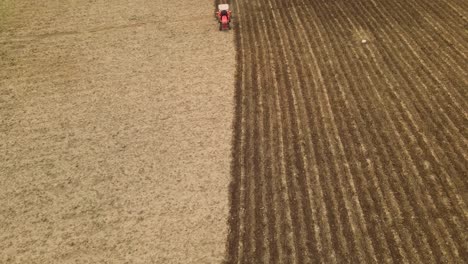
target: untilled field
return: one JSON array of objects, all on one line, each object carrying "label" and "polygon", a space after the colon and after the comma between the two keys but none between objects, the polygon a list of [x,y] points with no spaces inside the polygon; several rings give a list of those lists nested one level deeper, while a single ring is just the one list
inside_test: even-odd
[{"label": "untilled field", "polygon": [[2,0],[0,4],[0,263],[196,263],[220,263],[224,257],[227,232],[228,194],[235,55],[231,32],[220,35],[213,17],[213,1],[118,0],[108,1],[52,1]]},{"label": "untilled field", "polygon": [[468,37],[467,32],[468,2],[463,0],[374,0],[370,1],[326,0],[235,0],[234,4],[236,17],[235,25],[238,54],[236,93],[236,113],[233,151],[230,229],[227,246],[229,263],[462,263],[468,262],[467,220],[468,160],[467,124],[468,75],[467,66]]}]

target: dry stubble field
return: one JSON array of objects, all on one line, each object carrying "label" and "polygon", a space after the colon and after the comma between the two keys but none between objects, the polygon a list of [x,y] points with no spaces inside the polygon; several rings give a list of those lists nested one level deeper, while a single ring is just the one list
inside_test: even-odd
[{"label": "dry stubble field", "polygon": [[467,30],[468,2],[463,0],[368,0],[287,0],[232,0],[235,10],[237,55],[236,100],[232,169],[230,225],[227,249],[228,263],[468,263],[467,217],[468,163],[467,116],[468,79],[467,62],[468,40]]},{"label": "dry stubble field", "polygon": [[229,174],[235,53],[231,34],[226,32],[221,39],[213,18],[213,2],[209,0],[195,2],[186,0],[174,1],[119,0],[111,1],[49,1],[1,0],[0,5],[0,263],[218,263],[224,258],[228,204],[227,193]]}]

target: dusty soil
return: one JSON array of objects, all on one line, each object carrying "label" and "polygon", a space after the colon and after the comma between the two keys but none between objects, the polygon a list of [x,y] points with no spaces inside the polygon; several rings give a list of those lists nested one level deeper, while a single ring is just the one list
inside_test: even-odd
[{"label": "dusty soil", "polygon": [[466,33],[468,2],[461,0],[371,0],[315,0],[236,0],[235,4],[238,24],[236,35],[238,54],[236,89],[236,114],[234,135],[228,263],[467,263],[468,187],[468,76],[467,67],[468,39]]},{"label": "dusty soil", "polygon": [[0,4],[0,263],[219,263],[224,256],[227,227],[229,171],[235,58],[232,33],[219,33],[213,17],[213,1],[145,1],[54,1],[3,0]]}]

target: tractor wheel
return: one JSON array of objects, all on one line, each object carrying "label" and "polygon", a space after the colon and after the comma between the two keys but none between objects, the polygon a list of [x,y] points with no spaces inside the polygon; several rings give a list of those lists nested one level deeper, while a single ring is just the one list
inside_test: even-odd
[{"label": "tractor wheel", "polygon": [[222,31],[223,27],[222,23],[219,23],[219,31]]}]

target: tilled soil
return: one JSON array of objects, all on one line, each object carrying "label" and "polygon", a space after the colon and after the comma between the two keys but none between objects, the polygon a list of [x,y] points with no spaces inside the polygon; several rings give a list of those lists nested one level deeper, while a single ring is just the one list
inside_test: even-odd
[{"label": "tilled soil", "polygon": [[235,55],[231,32],[220,33],[214,20],[212,1],[122,1],[46,1],[2,0],[0,7],[0,263],[219,263],[224,257],[225,247],[230,155]]},{"label": "tilled soil", "polygon": [[468,164],[467,115],[468,81],[467,63],[468,39],[466,33],[468,2],[460,0],[374,1],[238,0],[232,2],[235,9],[237,55],[236,100],[232,172],[230,224],[227,263],[468,263],[467,216]]}]

